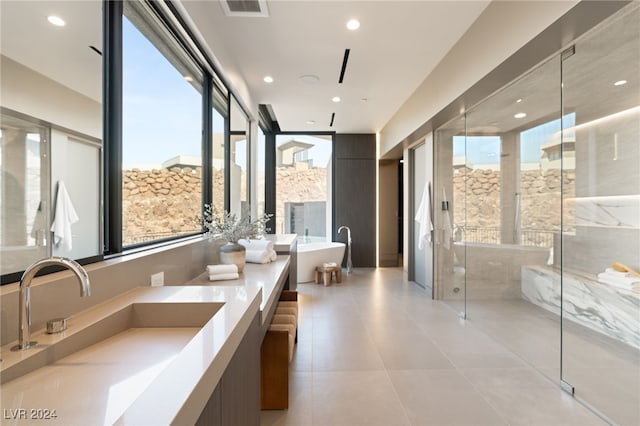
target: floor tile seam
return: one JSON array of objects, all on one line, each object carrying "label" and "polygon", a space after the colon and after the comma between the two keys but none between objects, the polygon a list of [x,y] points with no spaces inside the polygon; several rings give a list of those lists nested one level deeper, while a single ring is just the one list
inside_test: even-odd
[{"label": "floor tile seam", "polygon": [[468,382],[470,386],[474,391],[493,411],[499,418],[503,421],[504,425],[511,425],[506,415],[500,410],[489,400],[487,395],[466,376],[464,374],[462,370],[456,366],[456,369],[461,376]]},{"label": "floor tile seam", "polygon": [[[495,367],[477,368],[474,367],[470,368],[460,368],[460,373],[478,389],[502,389],[512,387],[514,385],[482,385],[473,383],[465,371],[474,370],[524,370],[523,368],[517,367]],[[531,367],[528,368],[535,374],[542,377],[546,383],[544,385],[520,386],[517,389],[539,389],[543,390],[556,389],[560,387],[555,383],[552,380]]]},{"label": "floor tile seam", "polygon": [[[408,409],[400,395],[397,388],[393,381],[389,372],[390,370],[385,366],[384,370],[387,378],[395,395],[401,406],[408,425],[413,426],[413,424],[410,419]],[[391,371],[396,371],[395,369]]]},{"label": "floor tile seam", "polygon": [[[402,408],[402,411],[404,415],[404,420],[406,425],[412,425],[408,413],[407,408],[403,402],[392,380],[379,348],[375,340],[370,328],[365,326],[365,331],[369,339],[373,344],[376,354],[381,361],[385,377],[390,385],[396,398],[396,399]],[[364,316],[359,303],[356,303],[356,309],[360,314],[360,316],[363,320]],[[362,324],[367,324],[364,320]],[[353,302],[357,302],[356,298]]]}]

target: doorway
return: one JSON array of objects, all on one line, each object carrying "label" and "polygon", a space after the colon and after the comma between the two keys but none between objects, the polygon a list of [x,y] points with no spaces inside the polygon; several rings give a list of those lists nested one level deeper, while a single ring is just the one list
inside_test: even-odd
[{"label": "doorway", "polygon": [[428,291],[433,293],[433,224],[434,204],[432,180],[433,176],[433,140],[430,134],[421,144],[409,150],[411,184],[410,189],[410,255],[409,278]]}]

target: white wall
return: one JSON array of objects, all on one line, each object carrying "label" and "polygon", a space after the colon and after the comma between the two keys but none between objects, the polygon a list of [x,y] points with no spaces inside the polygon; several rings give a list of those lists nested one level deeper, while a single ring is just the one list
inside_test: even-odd
[{"label": "white wall", "polygon": [[215,45],[211,45],[204,40],[225,40],[217,36],[216,28],[210,24],[208,11],[211,6],[211,2],[203,1],[185,1],[183,0],[173,3],[194,34],[194,35],[213,62],[219,72],[224,76],[225,82],[232,90],[238,100],[249,114],[252,120],[257,119],[258,115],[258,102],[255,102],[250,93],[249,88],[243,76],[241,69],[235,65],[233,57],[233,52],[229,52],[223,42]]},{"label": "white wall", "polygon": [[102,105],[95,101],[58,83],[35,71],[20,64],[5,56],[0,56],[0,89],[2,106],[51,123],[55,125],[64,127],[102,140]]},{"label": "white wall", "polygon": [[574,0],[565,1],[493,1],[470,28],[389,121],[381,131],[381,155],[385,154],[465,91],[559,18],[578,2]]}]

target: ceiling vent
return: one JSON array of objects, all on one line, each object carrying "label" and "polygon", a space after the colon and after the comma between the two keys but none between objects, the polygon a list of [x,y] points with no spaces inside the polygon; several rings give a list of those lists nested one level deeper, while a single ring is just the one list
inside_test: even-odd
[{"label": "ceiling vent", "polygon": [[266,0],[222,0],[221,3],[224,12],[227,16],[238,17],[268,17],[268,10]]}]

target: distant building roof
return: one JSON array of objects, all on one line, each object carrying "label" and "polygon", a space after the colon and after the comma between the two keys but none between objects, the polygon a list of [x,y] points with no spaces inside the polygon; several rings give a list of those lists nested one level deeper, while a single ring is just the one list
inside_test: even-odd
[{"label": "distant building roof", "polygon": [[162,163],[162,167],[168,169],[175,167],[183,168],[185,167],[189,167],[193,168],[197,167],[201,167],[202,161],[200,157],[189,156],[185,156],[179,155],[168,160]]},{"label": "distant building roof", "polygon": [[296,140],[297,139],[292,139],[278,146],[277,149],[283,151],[292,148],[301,148],[297,151],[301,151],[303,150],[312,148],[315,144],[312,144]]}]

